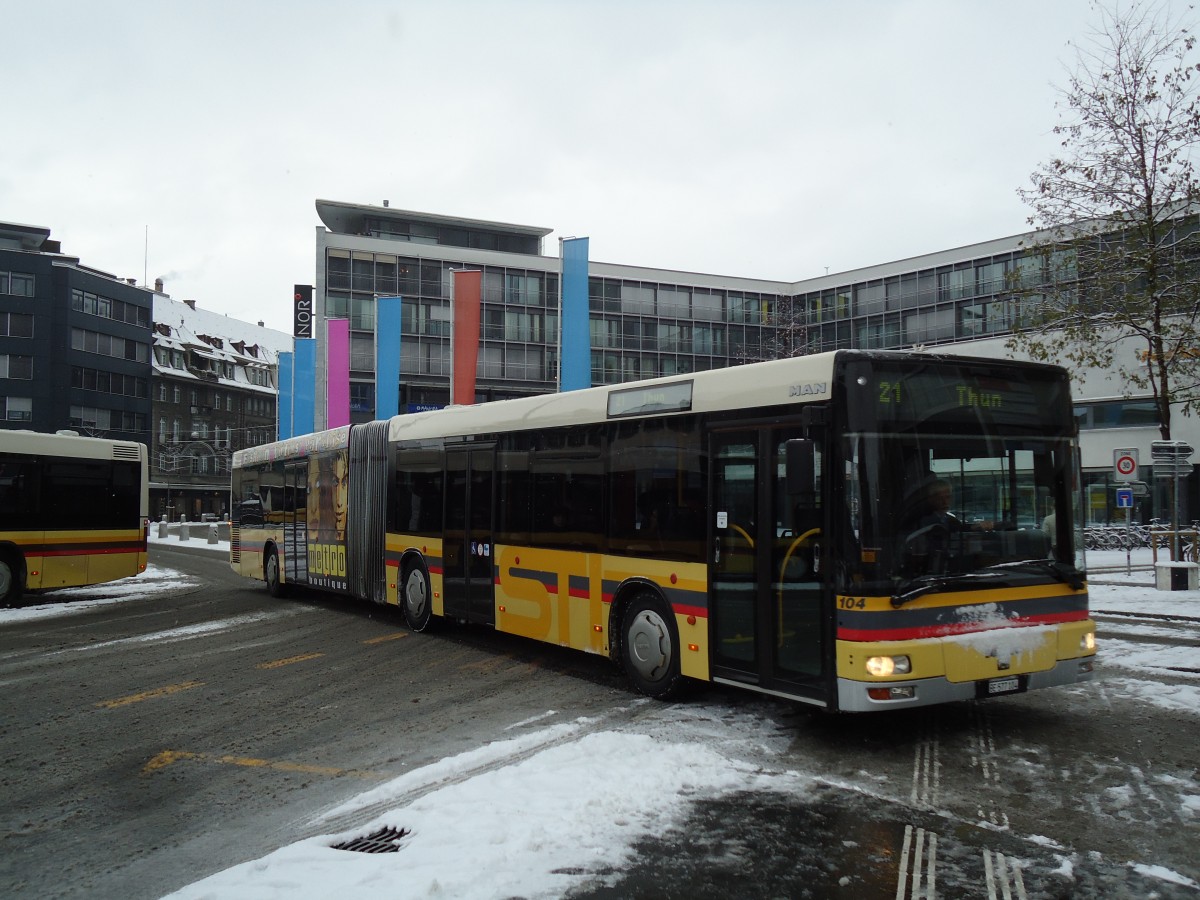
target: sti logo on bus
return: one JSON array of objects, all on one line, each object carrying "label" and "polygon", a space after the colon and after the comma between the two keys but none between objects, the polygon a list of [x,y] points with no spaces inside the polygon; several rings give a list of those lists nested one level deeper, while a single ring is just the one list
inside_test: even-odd
[{"label": "sti logo on bus", "polygon": [[797,384],[790,386],[789,393],[789,397],[811,396],[822,395],[828,393],[828,384],[825,382],[814,382],[816,383]]}]

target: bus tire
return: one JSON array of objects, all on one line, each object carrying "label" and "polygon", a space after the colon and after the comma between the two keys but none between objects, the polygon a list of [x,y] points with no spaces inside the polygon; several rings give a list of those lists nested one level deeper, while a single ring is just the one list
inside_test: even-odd
[{"label": "bus tire", "polygon": [[287,586],[283,583],[280,568],[278,553],[276,548],[271,547],[267,552],[264,562],[264,578],[269,593],[272,597],[281,598],[287,595]]},{"label": "bus tire", "polygon": [[0,606],[15,607],[19,605],[23,594],[22,573],[22,568],[16,564],[11,556],[5,555],[0,555]]},{"label": "bus tire", "polygon": [[621,629],[621,659],[627,675],[640,692],[656,699],[665,700],[678,695],[682,688],[684,680],[680,671],[680,647],[673,615],[658,595],[650,591],[641,591],[632,598],[623,615]]},{"label": "bus tire", "polygon": [[404,617],[413,632],[423,632],[428,628],[432,619],[432,599],[429,575],[424,565],[419,560],[405,564],[400,599]]}]

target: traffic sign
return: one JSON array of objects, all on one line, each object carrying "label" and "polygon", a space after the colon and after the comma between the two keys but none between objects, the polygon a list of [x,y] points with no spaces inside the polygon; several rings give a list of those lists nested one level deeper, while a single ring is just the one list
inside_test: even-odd
[{"label": "traffic sign", "polygon": [[1195,450],[1191,445],[1182,441],[1152,441],[1151,446],[1151,454],[1155,462],[1176,460],[1185,462]]},{"label": "traffic sign", "polygon": [[1116,493],[1116,507],[1119,509],[1132,509],[1134,505],[1134,496],[1132,488],[1117,488]]},{"label": "traffic sign", "polygon": [[1154,475],[1159,478],[1165,478],[1186,477],[1192,474],[1193,468],[1191,462],[1166,462],[1156,461],[1154,464]]},{"label": "traffic sign", "polygon": [[1115,480],[1122,482],[1129,482],[1138,480],[1139,452],[1137,448],[1126,448],[1113,450]]}]

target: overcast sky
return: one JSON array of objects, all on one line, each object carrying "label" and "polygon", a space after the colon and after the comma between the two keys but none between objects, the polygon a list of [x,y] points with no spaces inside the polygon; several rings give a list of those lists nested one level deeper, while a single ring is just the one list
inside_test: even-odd
[{"label": "overcast sky", "polygon": [[793,281],[1023,232],[1029,212],[1015,192],[1055,149],[1056,94],[1075,55],[1068,42],[1083,39],[1097,20],[1086,0],[910,0],[629,2],[625,0],[378,2],[177,2],[173,0],[37,3],[1,0],[3,124],[0,128],[0,220],[50,227],[65,252],[119,277],[164,278],[171,297],[290,332],[292,284],[313,282],[317,198],[553,228],[544,250],[557,256],[557,236],[589,235],[592,260]]}]

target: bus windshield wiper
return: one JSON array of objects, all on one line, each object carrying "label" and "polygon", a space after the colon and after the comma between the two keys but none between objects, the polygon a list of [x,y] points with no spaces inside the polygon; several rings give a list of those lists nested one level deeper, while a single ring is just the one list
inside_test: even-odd
[{"label": "bus windshield wiper", "polygon": [[904,583],[907,590],[893,594],[891,604],[893,608],[898,608],[922,596],[939,591],[952,586],[970,582],[995,580],[1002,577],[1004,572],[974,572],[949,575],[931,575],[921,576]]},{"label": "bus windshield wiper", "polygon": [[1081,589],[1084,585],[1084,573],[1079,570],[1072,565],[1055,560],[1039,559],[1026,559],[1000,563],[990,566],[988,570],[1016,570],[1024,568],[1031,569],[1047,574],[1077,590]]}]

